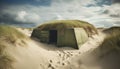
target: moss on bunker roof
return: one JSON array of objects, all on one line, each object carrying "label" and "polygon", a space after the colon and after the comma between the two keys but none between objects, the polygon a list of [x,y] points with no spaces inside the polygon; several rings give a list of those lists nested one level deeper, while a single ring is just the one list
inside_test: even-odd
[{"label": "moss on bunker roof", "polygon": [[96,28],[91,24],[87,22],[78,20],[53,20],[55,21],[50,21],[42,24],[36,28],[34,29],[45,30],[61,30],[65,29],[78,28],[83,28],[87,33],[92,34],[97,34],[98,33]]},{"label": "moss on bunker roof", "polygon": [[43,24],[38,27],[39,29],[44,30],[54,30],[52,29],[58,30],[62,29],[75,28],[85,28],[89,27],[93,28],[95,27],[91,24],[87,22],[78,20],[54,20],[56,21],[51,21]]}]

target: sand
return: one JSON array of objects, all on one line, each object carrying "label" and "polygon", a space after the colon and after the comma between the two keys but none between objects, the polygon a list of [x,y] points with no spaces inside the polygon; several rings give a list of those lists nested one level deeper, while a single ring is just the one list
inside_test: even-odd
[{"label": "sand", "polygon": [[[88,53],[98,47],[102,42],[105,36],[105,34],[104,34],[100,31],[99,30],[99,35],[94,35],[93,37],[89,38],[89,39],[86,43],[81,46],[79,50],[78,50],[71,48],[66,47],[58,48],[54,45],[46,44],[40,42],[34,39],[29,39],[23,40],[27,43],[23,46],[21,46],[22,44],[18,44],[15,46],[11,46],[7,47],[6,51],[15,59],[15,61],[13,65],[14,69],[102,69],[97,62],[95,58],[90,55],[87,55],[86,57],[86,53]],[[21,29],[17,29],[19,30],[23,33],[29,37],[31,35],[31,31],[26,30],[28,29],[23,30]]]}]

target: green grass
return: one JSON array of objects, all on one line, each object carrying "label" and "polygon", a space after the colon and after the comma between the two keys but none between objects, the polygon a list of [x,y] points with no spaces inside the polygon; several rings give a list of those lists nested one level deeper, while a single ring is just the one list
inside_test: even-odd
[{"label": "green grass", "polygon": [[28,29],[30,31],[34,30],[32,29],[34,28],[25,28]]},{"label": "green grass", "polygon": [[103,43],[102,46],[109,46],[116,49],[120,50],[120,27],[113,27],[109,28],[104,30],[104,31],[107,35],[107,37],[105,38]]},{"label": "green grass", "polygon": [[13,69],[12,64],[14,61],[12,57],[7,54],[6,53],[5,48],[8,46],[6,42],[1,40],[0,41],[0,69]]},{"label": "green grass", "polygon": [[13,69],[12,65],[13,61],[11,57],[7,55],[3,54],[1,55],[0,53],[0,69]]},{"label": "green grass", "polygon": [[59,30],[73,28],[84,28],[85,30],[88,34],[89,35],[91,36],[93,34],[97,34],[98,33],[96,28],[91,24],[87,22],[78,20],[57,20],[49,22],[43,24],[38,27],[38,29],[43,30]]},{"label": "green grass", "polygon": [[6,46],[2,43],[4,42],[0,40],[0,55],[2,53],[5,47]]},{"label": "green grass", "polygon": [[120,30],[120,27],[116,26],[114,27],[113,27],[103,30],[103,32],[110,34],[118,34]]},{"label": "green grass", "polygon": [[14,60],[8,53],[7,55],[6,48],[6,47],[11,46],[15,46],[16,41],[19,39],[21,39],[21,40],[25,38],[26,38],[26,36],[17,30],[13,27],[0,25],[0,69],[13,69],[12,64],[14,61]]},{"label": "green grass", "polygon": [[105,38],[103,42],[99,47],[100,48],[98,48],[101,54],[104,55],[108,54],[114,51],[119,52],[120,54],[120,27],[112,27],[103,31],[106,33],[107,33],[107,37]]},{"label": "green grass", "polygon": [[[27,29],[27,30],[31,31],[35,28],[21,28],[23,30]],[[19,28],[21,27],[17,27]]]},{"label": "green grass", "polygon": [[115,35],[113,34],[105,38],[102,44],[101,45],[101,49],[106,49],[106,51],[109,50],[107,51],[114,49],[120,51],[120,34],[116,35],[118,34]]},{"label": "green grass", "polygon": [[7,42],[14,43],[15,43],[17,39],[25,38],[25,35],[20,32],[13,27],[0,25],[0,40],[3,40]]}]

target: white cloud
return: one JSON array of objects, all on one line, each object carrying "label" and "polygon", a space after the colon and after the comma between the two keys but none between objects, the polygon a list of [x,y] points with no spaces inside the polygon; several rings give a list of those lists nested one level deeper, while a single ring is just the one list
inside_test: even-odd
[{"label": "white cloud", "polygon": [[40,21],[40,16],[38,14],[34,13],[29,13],[25,11],[19,11],[17,15],[16,20],[19,21],[29,23],[39,23]]},{"label": "white cloud", "polygon": [[108,14],[114,17],[120,17],[120,4],[114,4],[110,6],[106,9],[108,12]]},{"label": "white cloud", "polygon": [[[23,23],[40,23],[51,20],[54,20],[58,19],[56,20],[67,19],[77,19],[87,21],[97,26],[104,26],[109,25],[109,26],[113,25],[113,22],[118,24],[119,20],[114,18],[114,19],[108,15],[106,14],[102,14],[105,9],[109,10],[109,14],[119,14],[119,5],[116,5],[116,7],[112,5],[112,6],[105,5],[103,6],[95,6],[87,7],[87,5],[91,4],[95,5],[96,3],[96,1],[94,0],[52,0],[52,2],[50,6],[40,6],[24,5],[10,6],[9,8],[4,10],[3,12],[10,14],[15,15],[15,20]],[[41,0],[36,0],[39,1]]]},{"label": "white cloud", "polygon": [[25,17],[27,14],[27,12],[25,11],[22,11],[18,12],[16,19],[16,20],[21,21],[25,22],[23,21],[25,21]]}]

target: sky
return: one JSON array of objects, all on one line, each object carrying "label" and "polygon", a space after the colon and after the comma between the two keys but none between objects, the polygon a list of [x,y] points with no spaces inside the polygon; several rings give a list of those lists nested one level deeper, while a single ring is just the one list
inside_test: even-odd
[{"label": "sky", "polygon": [[90,23],[97,27],[107,27],[116,26],[120,26],[120,0],[0,0],[0,24],[28,24],[28,25],[32,23],[38,25],[40,25],[42,23],[53,20],[67,20],[71,19],[73,20],[75,19],[89,22]]}]

